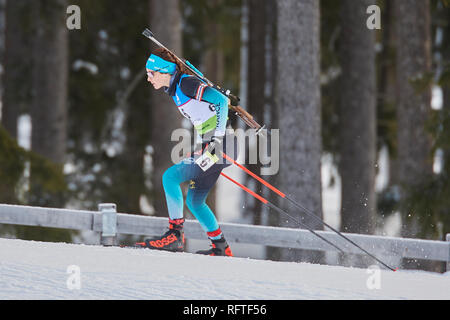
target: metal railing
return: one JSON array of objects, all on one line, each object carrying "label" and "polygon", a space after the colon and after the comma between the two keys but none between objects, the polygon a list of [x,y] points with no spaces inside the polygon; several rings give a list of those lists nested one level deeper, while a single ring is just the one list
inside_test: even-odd
[{"label": "metal railing", "polygon": [[[118,234],[142,235],[151,236],[159,235],[168,225],[167,218],[117,213],[115,204],[99,204],[99,211],[90,211],[36,207],[0,204],[0,224],[34,226],[78,230],[90,230],[100,233],[101,245],[113,245]],[[250,225],[231,223],[220,223],[221,228],[226,235],[228,243],[241,243],[288,248],[337,252],[336,249],[306,230],[300,229]],[[447,263],[447,271],[450,270],[450,234],[446,235],[446,241],[426,240],[344,233],[344,235],[365,249],[381,257],[391,257],[443,261]],[[327,231],[316,231],[321,236],[334,243],[346,253],[353,254],[362,254],[360,250],[335,233]],[[207,240],[206,235],[198,222],[194,220],[186,220],[184,229],[186,238],[190,239]]]}]

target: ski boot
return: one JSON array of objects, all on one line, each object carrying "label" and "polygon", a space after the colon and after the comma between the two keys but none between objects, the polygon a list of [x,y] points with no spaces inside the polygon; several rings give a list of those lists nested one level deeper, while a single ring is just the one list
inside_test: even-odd
[{"label": "ski boot", "polygon": [[183,252],[184,250],[185,239],[184,236],[183,227],[184,219],[178,219],[174,220],[169,220],[169,229],[166,233],[159,237],[150,238],[143,241],[135,244],[137,247],[153,249],[158,250],[162,250],[174,252]]},{"label": "ski boot", "polygon": [[216,240],[211,239],[212,244],[210,249],[208,250],[202,250],[195,252],[198,254],[208,255],[213,256],[233,256],[232,252],[223,235],[220,239]]}]

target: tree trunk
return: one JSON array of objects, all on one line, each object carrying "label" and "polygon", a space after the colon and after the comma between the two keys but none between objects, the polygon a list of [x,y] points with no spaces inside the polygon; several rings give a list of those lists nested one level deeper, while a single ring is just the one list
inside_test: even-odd
[{"label": "tree trunk", "polygon": [[[442,12],[443,21],[448,21],[443,29],[443,36],[441,52],[443,62],[447,72],[450,72],[450,63],[449,65],[450,57],[450,7],[441,8]],[[442,86],[443,96],[443,110],[444,118],[448,117],[446,122],[444,119],[444,132],[450,132],[450,81],[448,78]],[[450,146],[447,145],[443,151],[443,155],[444,171],[450,175]]]},{"label": "tree trunk", "polygon": [[[266,68],[266,9],[267,5],[261,5],[261,1],[257,0],[248,0],[249,14],[249,32],[248,47],[249,51],[248,74],[248,92],[247,97],[248,101],[247,108],[248,112],[261,122],[264,120],[265,98]],[[261,225],[262,203],[259,201],[251,201],[253,207],[249,209],[253,216],[253,223],[257,225]],[[249,170],[253,172],[261,172],[261,164],[259,163],[248,165]],[[256,140],[257,144],[254,148],[250,147],[247,151],[258,152],[258,137]],[[247,186],[254,180],[250,176],[246,176]],[[250,196],[246,194],[246,199],[250,201]]]},{"label": "tree trunk", "polygon": [[[277,21],[278,17],[277,10],[277,0],[266,0],[266,19],[267,41],[265,50],[268,56],[265,67],[267,92],[267,103],[269,118],[266,124],[268,128],[280,128],[279,121],[279,111],[277,107],[275,94],[277,85],[276,79],[277,69]],[[267,225],[274,226],[280,226],[282,218],[278,213],[265,209],[267,213]],[[282,251],[280,248],[274,247],[266,247],[266,258],[272,260],[280,260]],[[267,194],[267,199],[271,202],[276,204],[279,200],[279,196],[275,193],[270,191]],[[279,185],[279,174],[275,174],[268,177],[268,182],[275,186]]]},{"label": "tree trunk", "polygon": [[382,12],[382,45],[383,49],[380,55],[380,75],[377,84],[379,88],[378,93],[379,97],[378,112],[379,116],[378,131],[378,137],[381,137],[382,143],[388,147],[389,153],[389,186],[393,186],[398,185],[398,163],[396,155],[397,149],[395,125],[395,116],[396,104],[396,58],[395,51],[397,40],[396,42],[395,22],[396,18],[393,1],[388,0],[384,0],[384,8]]},{"label": "tree trunk", "polygon": [[340,106],[340,158],[339,163],[342,185],[341,229],[345,232],[372,234],[375,228],[376,199],[375,190],[376,132],[376,106],[375,43],[375,31],[365,27],[367,17],[366,8],[374,1],[366,0],[345,0],[342,2],[341,21],[342,31],[340,51],[342,71]]},{"label": "tree trunk", "polygon": [[[174,164],[171,159],[171,152],[174,142],[171,142],[171,135],[174,129],[181,128],[181,116],[170,98],[161,90],[152,93],[151,102],[151,118],[152,136],[151,140],[153,148],[153,204],[156,215],[166,217],[168,212],[162,184],[162,176],[165,170]],[[169,0],[165,1],[155,0],[151,0],[150,5],[150,19],[153,31],[159,41],[180,57],[182,56],[182,47],[181,16],[178,0]],[[152,49],[156,48],[152,45]]]},{"label": "tree trunk", "polygon": [[31,50],[29,43],[25,37],[25,29],[23,26],[25,22],[24,10],[31,4],[27,1],[3,1],[5,15],[4,15],[6,22],[4,26],[4,48],[2,48],[2,56],[4,63],[4,67],[2,95],[2,124],[4,127],[13,138],[17,138],[18,134],[17,129],[17,124],[18,118],[21,112],[25,111],[25,106],[30,102],[25,99],[29,98],[28,94],[30,87],[30,77],[23,76],[31,70],[32,65],[29,61],[29,53]]},{"label": "tree trunk", "polygon": [[[431,139],[425,127],[430,115],[431,95],[430,84],[426,79],[431,69],[430,0],[411,0],[409,1],[395,1],[397,20],[396,30],[397,36],[397,95],[398,143],[399,181],[404,191],[411,191],[422,182],[424,178],[432,174]],[[402,235],[406,237],[416,237],[418,227],[417,215],[404,207],[403,215]]]},{"label": "tree trunk", "polygon": [[36,26],[35,33],[34,50],[32,55],[33,63],[33,99],[31,115],[32,119],[32,150],[58,164],[64,164],[66,151],[67,109],[68,61],[68,31],[65,20],[67,4],[67,0],[50,0],[33,2]]},{"label": "tree trunk", "polygon": [[[296,198],[300,203],[321,218],[322,214],[321,175],[321,115],[320,82],[320,47],[319,2],[315,0],[283,0],[277,2],[278,27],[277,36],[277,78],[276,100],[279,112],[280,134],[280,166],[279,177],[280,189]],[[291,250],[284,257],[289,260],[312,261],[318,262],[322,255],[307,254],[303,251]],[[314,219],[302,215],[302,222],[314,229],[322,229],[321,224]],[[283,226],[298,227],[295,223],[291,221]],[[299,218],[298,210],[291,210],[291,214]],[[282,202],[282,206],[287,209],[286,203]]]}]

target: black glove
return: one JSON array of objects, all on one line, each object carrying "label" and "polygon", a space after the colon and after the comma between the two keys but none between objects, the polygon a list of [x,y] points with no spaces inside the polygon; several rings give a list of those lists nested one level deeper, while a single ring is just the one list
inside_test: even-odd
[{"label": "black glove", "polygon": [[212,155],[216,154],[216,150],[218,151],[222,151],[222,147],[223,137],[219,137],[213,136],[210,141],[209,141],[207,146],[204,151],[204,152],[209,151]]}]

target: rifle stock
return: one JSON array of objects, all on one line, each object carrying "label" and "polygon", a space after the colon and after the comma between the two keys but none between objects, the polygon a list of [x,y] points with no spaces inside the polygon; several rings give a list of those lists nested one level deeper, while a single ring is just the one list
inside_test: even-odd
[{"label": "rifle stock", "polygon": [[245,110],[240,106],[236,106],[230,105],[230,109],[234,111],[236,115],[240,117],[250,128],[258,130],[262,128],[262,127],[259,123],[255,121],[252,115],[251,115]]}]

